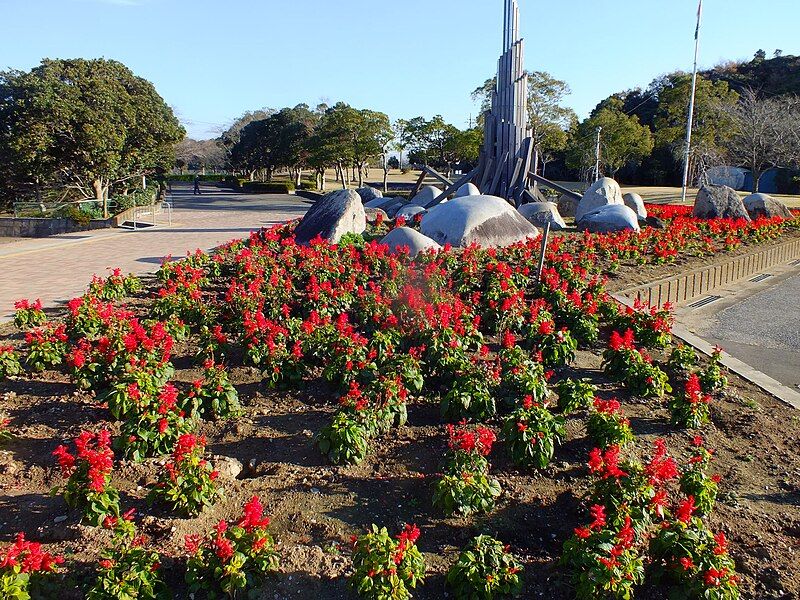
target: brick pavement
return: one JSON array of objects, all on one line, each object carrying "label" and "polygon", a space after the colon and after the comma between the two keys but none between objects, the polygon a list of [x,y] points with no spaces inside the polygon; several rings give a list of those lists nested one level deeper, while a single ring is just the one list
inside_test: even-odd
[{"label": "brick pavement", "polygon": [[126,273],[141,274],[157,270],[164,255],[182,256],[198,248],[208,250],[230,240],[247,236],[250,231],[302,216],[311,204],[299,197],[286,195],[242,195],[211,187],[204,188],[202,197],[193,196],[190,188],[181,186],[174,188],[172,226],[167,225],[167,215],[157,216],[157,228],[135,231],[118,229],[69,234],[40,239],[23,239],[0,244],[0,322],[8,320],[13,314],[13,302],[19,298],[41,299],[46,307],[57,306],[84,292],[93,274],[105,275],[108,269],[118,267]]}]

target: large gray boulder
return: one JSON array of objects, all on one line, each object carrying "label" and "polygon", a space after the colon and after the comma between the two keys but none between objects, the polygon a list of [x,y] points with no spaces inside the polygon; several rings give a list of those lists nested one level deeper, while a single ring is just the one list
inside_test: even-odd
[{"label": "large gray boulder", "polygon": [[636,213],[639,220],[646,220],[648,215],[642,198],[639,194],[630,192],[623,195],[623,203],[630,208]]},{"label": "large gray boulder", "polygon": [[409,204],[425,207],[436,198],[442,194],[442,190],[434,186],[426,186],[416,195],[410,200]]},{"label": "large gray boulder", "polygon": [[607,177],[600,179],[596,182],[586,191],[576,209],[575,216],[576,222],[580,222],[585,215],[603,206],[610,205],[624,205],[623,195],[620,187],[616,181]]},{"label": "large gray boulder", "polygon": [[789,219],[793,218],[791,211],[780,201],[766,194],[759,193],[755,193],[744,198],[743,203],[751,219],[756,219],[760,217],[772,218],[776,217],[780,217]]},{"label": "large gray boulder", "polygon": [[455,198],[462,197],[480,195],[480,191],[477,186],[470,182],[468,182],[460,187],[456,192],[454,196]]},{"label": "large gray boulder", "polygon": [[417,214],[423,213],[423,214],[427,212],[427,210],[421,206],[411,204],[405,205],[399,208],[395,214],[393,218],[403,218],[407,221],[411,221]]},{"label": "large gray boulder", "polygon": [[735,190],[726,186],[709,184],[700,188],[695,201],[693,212],[693,217],[704,219],[725,218],[751,220],[740,197]]},{"label": "large gray boulder", "polygon": [[358,188],[356,191],[364,203],[368,202],[377,198],[383,198],[383,193],[379,190],[375,188],[367,186],[367,187]]},{"label": "large gray boulder", "polygon": [[558,199],[557,206],[559,213],[564,217],[575,217],[577,207],[580,201],[572,196],[563,193]]},{"label": "large gray boulder", "polygon": [[540,232],[506,201],[498,197],[485,195],[456,198],[447,203],[438,205],[430,209],[423,218],[420,227],[421,232],[441,244],[450,244],[455,247],[465,247],[475,243],[485,248],[494,247],[503,247],[532,238],[539,238]]},{"label": "large gray boulder", "polygon": [[367,222],[371,224],[376,223],[379,217],[385,224],[389,219],[388,214],[383,210],[379,208],[364,207],[365,214]]},{"label": "large gray boulder", "polygon": [[365,208],[370,208],[385,209],[385,207],[391,204],[395,199],[390,197],[377,197],[363,203]]},{"label": "large gray boulder", "polygon": [[318,235],[333,244],[338,243],[342,236],[348,233],[362,234],[366,228],[366,217],[360,196],[354,190],[338,190],[322,197],[312,206],[299,223],[295,231],[295,237],[298,244],[307,244]]},{"label": "large gray boulder", "polygon": [[426,252],[432,249],[437,251],[442,249],[441,245],[430,238],[409,227],[400,227],[392,230],[379,242],[382,244],[387,244],[391,251],[395,251],[399,248],[408,248],[412,258],[417,256],[421,252]]},{"label": "large gray boulder", "polygon": [[556,204],[552,202],[537,202],[522,205],[518,209],[519,213],[535,226],[543,228],[549,221],[551,230],[558,231],[566,229],[567,226],[560,214]]},{"label": "large gray boulder", "polygon": [[603,206],[585,215],[578,224],[578,229],[582,231],[588,231],[592,233],[608,233],[628,230],[639,231],[640,229],[639,222],[636,213],[627,206],[623,205],[612,204]]}]

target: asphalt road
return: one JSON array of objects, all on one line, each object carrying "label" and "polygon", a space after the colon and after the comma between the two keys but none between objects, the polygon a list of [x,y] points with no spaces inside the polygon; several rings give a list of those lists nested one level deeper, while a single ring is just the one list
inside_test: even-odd
[{"label": "asphalt road", "polygon": [[696,333],[713,344],[717,344],[737,358],[795,390],[800,388],[800,275],[793,275],[747,297],[708,316],[704,323],[695,324]]}]

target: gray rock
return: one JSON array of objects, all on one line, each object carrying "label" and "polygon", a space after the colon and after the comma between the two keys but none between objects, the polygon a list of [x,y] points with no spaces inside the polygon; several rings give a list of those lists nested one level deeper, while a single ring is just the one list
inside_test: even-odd
[{"label": "gray rock", "polygon": [[378,215],[382,215],[382,221],[385,222],[389,219],[388,214],[383,210],[379,208],[375,208],[365,207],[364,209],[365,213],[366,221],[371,224],[376,222],[378,218]]},{"label": "gray rock", "polygon": [[565,230],[567,226],[560,214],[556,204],[551,202],[526,203],[518,208],[519,213],[535,226],[543,228],[548,221],[552,230],[556,231]]},{"label": "gray rock", "polygon": [[605,177],[600,179],[596,182],[586,191],[576,209],[575,216],[576,222],[580,222],[583,216],[603,206],[610,205],[624,205],[621,189],[615,180]]},{"label": "gray rock", "polygon": [[755,193],[744,198],[743,203],[750,217],[754,219],[761,217],[771,218],[780,217],[789,219],[793,218],[792,213],[785,204],[766,194],[760,193]]},{"label": "gray rock", "polygon": [[623,200],[624,204],[636,212],[639,221],[647,219],[648,214],[641,196],[636,193],[625,193],[623,196]]},{"label": "gray rock", "polygon": [[434,186],[426,186],[415,196],[410,200],[409,204],[425,207],[436,198],[442,194],[442,190]]},{"label": "gray rock", "polygon": [[565,194],[563,194],[558,198],[557,206],[559,213],[564,217],[575,217],[576,211],[579,201],[573,197]]},{"label": "gray rock", "polygon": [[374,208],[383,209],[390,204],[396,200],[390,197],[378,197],[363,203],[365,208]]},{"label": "gray rock", "polygon": [[470,182],[468,182],[460,187],[456,192],[454,198],[470,196],[480,195],[480,191],[477,186]]},{"label": "gray rock", "polygon": [[694,217],[703,219],[726,218],[751,220],[743,203],[736,191],[726,186],[718,185],[704,185],[698,192],[695,202],[693,212]]},{"label": "gray rock", "polygon": [[474,243],[486,248],[507,246],[524,241],[529,238],[539,238],[540,232],[506,201],[499,197],[484,195],[457,198],[431,208],[422,220],[420,228],[421,232],[440,244],[450,244],[455,247],[465,247]]},{"label": "gray rock", "polygon": [[394,218],[398,210],[399,210],[406,205],[404,199],[400,198],[393,198],[392,201],[383,207],[389,218]]},{"label": "gray rock", "polygon": [[624,205],[613,204],[602,206],[584,216],[578,224],[578,229],[582,231],[588,231],[594,233],[607,233],[628,230],[639,231],[640,229],[636,213],[631,209]]},{"label": "gray rock", "polygon": [[358,188],[356,191],[364,203],[368,202],[377,198],[383,198],[383,193],[379,190],[375,188],[367,186],[367,187]]},{"label": "gray rock", "polygon": [[661,219],[657,217],[653,216],[649,216],[645,219],[640,221],[640,226],[643,222],[647,226],[656,229],[666,229],[666,223]]},{"label": "gray rock", "polygon": [[405,205],[399,208],[399,210],[395,213],[394,218],[403,218],[407,221],[411,221],[415,215],[419,214],[423,214],[427,212],[427,210],[421,206],[410,204],[409,205]]},{"label": "gray rock", "polygon": [[309,210],[302,219],[295,230],[295,237],[298,244],[307,244],[318,235],[333,244],[338,243],[342,236],[347,233],[362,234],[366,228],[366,217],[360,196],[354,190],[338,190],[320,198]]},{"label": "gray rock", "polygon": [[214,468],[219,472],[221,476],[231,479],[235,479],[243,472],[243,464],[238,460],[234,458],[220,455],[212,456],[211,462]]},{"label": "gray rock", "polygon": [[412,258],[417,256],[421,252],[425,252],[432,249],[437,250],[441,250],[441,246],[437,242],[413,229],[406,227],[400,227],[394,229],[379,242],[388,245],[393,252],[399,248],[408,248]]}]

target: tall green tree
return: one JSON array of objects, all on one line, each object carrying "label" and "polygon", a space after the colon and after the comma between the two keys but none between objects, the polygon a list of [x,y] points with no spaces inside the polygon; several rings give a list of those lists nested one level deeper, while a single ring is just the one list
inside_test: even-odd
[{"label": "tall green tree", "polygon": [[[725,145],[732,135],[732,122],[729,109],[736,105],[740,95],[730,89],[727,83],[723,81],[713,82],[699,75],[697,83],[690,163],[690,173],[694,181],[703,169],[721,161]],[[679,73],[666,77],[658,94],[658,108],[654,123],[656,147],[663,148],[672,153],[677,165],[682,165],[685,153],[685,141],[692,82],[691,75]]]},{"label": "tall green tree", "polygon": [[567,153],[567,162],[570,167],[587,174],[595,162],[596,132],[598,127],[602,127],[601,140],[601,165],[605,174],[614,177],[620,169],[629,164],[639,162],[653,151],[654,139],[650,129],[640,123],[638,117],[623,113],[623,101],[617,97],[604,102],[604,106],[579,125]]},{"label": "tall green tree", "polygon": [[[567,132],[578,119],[574,111],[564,105],[565,98],[572,92],[567,83],[554,77],[549,73],[541,71],[528,71],[528,92],[527,109],[528,123],[535,148],[538,150],[543,168],[554,158],[555,153],[563,151],[566,147],[568,139]],[[487,80],[472,93],[473,100],[480,100],[483,114],[491,108],[491,98],[496,86],[496,77]],[[482,123],[482,116],[478,122]]]},{"label": "tall green tree", "polygon": [[109,60],[54,60],[46,59],[29,72],[7,71],[0,73],[0,156],[7,161],[6,171],[17,183],[32,185],[38,192],[45,185],[64,183],[88,198],[93,197],[102,202],[106,216],[109,188],[153,171],[170,168],[174,162],[175,146],[186,134],[170,108],[159,95],[151,83],[135,75],[120,62]]}]

